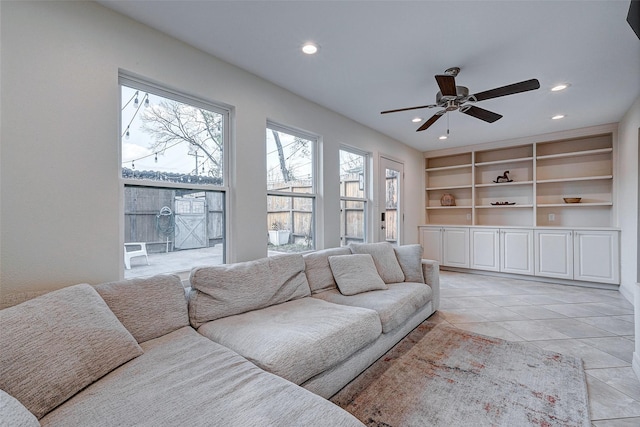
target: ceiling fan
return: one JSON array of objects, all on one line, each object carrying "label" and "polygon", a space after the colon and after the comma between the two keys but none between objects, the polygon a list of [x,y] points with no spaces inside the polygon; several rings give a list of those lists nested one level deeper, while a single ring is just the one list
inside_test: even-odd
[{"label": "ceiling fan", "polygon": [[470,95],[467,87],[456,85],[455,78],[461,69],[457,67],[453,67],[446,70],[444,74],[436,75],[435,78],[440,89],[436,96],[436,103],[427,105],[382,111],[381,114],[385,114],[424,108],[434,108],[439,107],[444,109],[437,112],[416,130],[422,131],[427,129],[437,121],[441,116],[450,111],[458,110],[463,113],[490,123],[497,121],[504,116],[473,105],[465,104],[468,102],[474,103],[480,101],[514,94],[539,89],[540,85],[538,79],[532,79],[485,91]]}]

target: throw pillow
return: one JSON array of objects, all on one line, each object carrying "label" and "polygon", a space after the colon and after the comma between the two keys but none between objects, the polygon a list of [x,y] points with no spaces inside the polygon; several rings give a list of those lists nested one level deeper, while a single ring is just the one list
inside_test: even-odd
[{"label": "throw pillow", "polygon": [[343,295],[353,295],[364,292],[375,290],[384,290],[388,288],[377,272],[372,256],[368,254],[354,254],[350,255],[341,255],[327,257],[337,284],[338,288]]},{"label": "throw pillow", "polygon": [[0,311],[0,323],[2,327],[0,340],[0,388],[17,399],[39,419],[87,386],[126,362],[142,354],[142,350],[134,338],[119,321],[93,287],[87,284],[80,284],[55,291],[18,305]]},{"label": "throw pillow", "polygon": [[392,245],[387,242],[380,242],[378,243],[354,243],[348,244],[353,254],[370,254],[373,258],[377,271],[386,284],[392,283],[405,282],[404,274],[398,262]]},{"label": "throw pillow", "polygon": [[394,251],[401,268],[405,276],[405,282],[409,282],[424,283],[424,276],[422,266],[422,254],[423,250],[420,244],[413,244],[394,247]]}]

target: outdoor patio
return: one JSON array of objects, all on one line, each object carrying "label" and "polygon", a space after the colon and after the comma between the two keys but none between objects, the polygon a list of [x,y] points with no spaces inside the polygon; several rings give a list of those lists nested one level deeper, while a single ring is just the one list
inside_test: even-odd
[{"label": "outdoor patio", "polygon": [[193,266],[197,266],[218,265],[223,263],[223,248],[222,244],[218,244],[212,247],[159,253],[148,253],[149,265],[146,264],[146,260],[143,256],[137,257],[131,259],[131,270],[125,269],[124,277],[128,279],[132,278],[145,277],[163,273],[189,272]]}]

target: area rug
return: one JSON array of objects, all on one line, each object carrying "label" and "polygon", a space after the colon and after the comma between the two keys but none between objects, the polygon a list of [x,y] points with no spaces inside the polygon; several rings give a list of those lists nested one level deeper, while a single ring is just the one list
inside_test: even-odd
[{"label": "area rug", "polygon": [[581,359],[541,350],[529,344],[511,342],[472,333],[440,324],[424,322],[396,346],[337,394],[330,399],[369,426],[384,427],[438,426],[589,426],[590,422],[585,375]]}]

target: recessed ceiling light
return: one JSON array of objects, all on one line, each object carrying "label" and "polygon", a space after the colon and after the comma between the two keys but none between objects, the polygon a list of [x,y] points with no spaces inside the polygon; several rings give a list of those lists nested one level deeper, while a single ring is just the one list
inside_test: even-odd
[{"label": "recessed ceiling light", "polygon": [[557,120],[565,118],[565,115],[561,114],[559,114],[552,117],[553,120]]},{"label": "recessed ceiling light", "polygon": [[555,92],[564,90],[569,87],[569,84],[560,84],[550,88],[552,89],[550,90]]},{"label": "recessed ceiling light", "polygon": [[446,140],[448,137],[445,135],[443,135],[439,137],[439,140]]},{"label": "recessed ceiling light", "polygon": [[302,51],[306,54],[311,55],[317,53],[318,49],[318,47],[315,43],[309,42],[307,43],[305,43],[302,47]]},{"label": "recessed ceiling light", "polygon": [[419,117],[416,117],[411,120],[414,123],[421,122],[423,119]]}]

